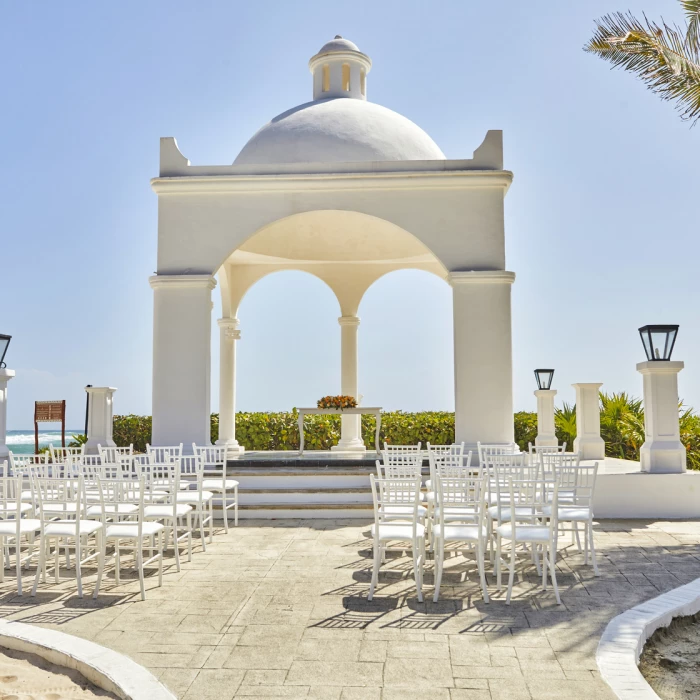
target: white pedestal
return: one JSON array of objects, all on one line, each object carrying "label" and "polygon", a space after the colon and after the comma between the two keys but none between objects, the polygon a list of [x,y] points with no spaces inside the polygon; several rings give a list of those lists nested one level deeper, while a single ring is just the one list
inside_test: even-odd
[{"label": "white pedestal", "polygon": [[686,449],[680,441],[677,374],[685,367],[682,361],[647,361],[637,364],[637,370],[643,375],[643,384],[645,419],[645,441],[640,450],[641,471],[655,473],[681,473],[686,471]]},{"label": "white pedestal", "polygon": [[573,450],[580,454],[581,460],[588,460],[605,459],[605,443],[600,435],[600,403],[599,394],[602,383],[578,383],[572,385],[576,391],[576,418],[577,436],[574,441]]},{"label": "white pedestal", "polygon": [[88,417],[88,438],[85,448],[86,454],[98,454],[98,444],[104,447],[116,447],[113,437],[113,395],[117,388],[113,387],[85,387],[89,396]]},{"label": "white pedestal", "polygon": [[558,440],[555,433],[554,400],[557,390],[538,390],[533,393],[537,399],[537,411],[538,433],[534,443],[538,447],[551,447],[558,446]]},{"label": "white pedestal", "polygon": [[7,402],[7,384],[15,375],[15,371],[10,369],[0,368],[0,461],[9,457],[9,449],[6,443]]}]

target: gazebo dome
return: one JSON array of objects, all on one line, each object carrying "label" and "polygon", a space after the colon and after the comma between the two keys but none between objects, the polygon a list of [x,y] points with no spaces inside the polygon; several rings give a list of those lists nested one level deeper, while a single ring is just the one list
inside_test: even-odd
[{"label": "gazebo dome", "polygon": [[234,164],[260,164],[416,160],[444,160],[445,156],[428,134],[410,120],[391,110],[366,100],[366,77],[372,65],[371,60],[349,40],[336,36],[333,40],[327,42],[308,64],[313,75],[314,100],[283,112],[261,128],[242,149]]}]

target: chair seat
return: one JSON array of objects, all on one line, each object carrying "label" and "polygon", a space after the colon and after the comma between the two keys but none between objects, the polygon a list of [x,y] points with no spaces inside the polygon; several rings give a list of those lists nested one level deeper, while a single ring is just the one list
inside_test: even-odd
[{"label": "chair seat", "polygon": [[[165,505],[149,505],[144,508],[144,513],[146,518],[162,518],[173,517],[173,505],[163,504]],[[177,517],[185,516],[192,511],[192,507],[190,505],[182,503],[178,503],[175,508],[175,512]]]},{"label": "chair seat", "polygon": [[[558,521],[580,521],[585,522],[593,518],[591,509],[586,507],[567,507],[558,508]],[[543,509],[543,515],[551,516],[552,512],[552,506],[545,506]]]},{"label": "chair seat", "polygon": [[[386,506],[382,506],[379,510],[381,515],[386,518],[397,518],[412,519],[414,510],[412,506],[406,505],[390,505]],[[418,518],[424,518],[427,514],[427,509],[423,506],[419,505],[417,509]]]},{"label": "chair seat", "polygon": [[[447,524],[445,525],[439,524],[434,527],[433,533],[437,539],[443,539],[443,531],[444,531],[444,541],[478,541],[480,536],[478,525],[453,525]],[[487,533],[486,528],[481,526],[481,538],[487,538]]]},{"label": "chair seat", "polygon": [[[178,493],[176,498],[178,505],[179,503],[192,504],[199,504],[199,493],[196,491],[189,491]],[[214,494],[210,491],[202,491],[202,501],[207,502],[212,499]]]},{"label": "chair seat", "polygon": [[[108,525],[106,529],[106,537],[109,539],[134,538],[138,538],[138,525],[135,523],[120,523],[116,524]],[[142,536],[149,537],[156,534],[164,529],[163,524],[156,522],[144,522],[142,525]]]},{"label": "chair seat", "polygon": [[527,525],[516,525],[514,534],[510,523],[506,523],[496,528],[497,534],[506,539],[513,540],[516,542],[549,542],[550,536],[549,528],[547,526]]},{"label": "chair seat", "polygon": [[44,531],[47,536],[58,536],[73,537],[76,535],[78,522],[80,523],[80,534],[91,534],[102,528],[102,523],[90,520],[83,520],[79,521],[71,520],[69,521],[53,521],[46,524]]},{"label": "chair seat", "polygon": [[240,484],[237,480],[226,478],[227,479],[219,478],[203,478],[203,488],[207,490],[220,491],[224,490],[224,488],[229,489],[233,489]]},{"label": "chair seat", "polygon": [[[138,512],[138,507],[136,504],[128,503],[120,503],[116,504],[105,504],[104,509],[105,514],[109,514],[130,515]],[[102,514],[102,507],[99,505],[88,506],[87,512],[88,516],[97,516]]]},{"label": "chair seat", "polygon": [[[16,505],[8,503],[6,508],[0,508],[0,518],[4,518],[7,514],[12,515],[17,512]],[[33,504],[24,502],[20,504],[19,512],[24,513],[33,510]]]},{"label": "chair seat", "polygon": [[[515,512],[516,521],[520,517],[528,519],[532,519],[535,515],[530,507],[526,507],[518,508],[516,505]],[[500,522],[510,521],[511,517],[511,508],[500,506]],[[499,520],[499,506],[492,506],[488,508],[488,516],[493,520]]]},{"label": "chair seat", "polygon": [[[378,539],[381,541],[400,540],[404,541],[413,539],[412,528],[412,524],[406,523],[379,523],[379,535]],[[425,536],[425,527],[419,523],[416,528],[416,536],[419,540]],[[374,523],[371,528],[371,535],[374,540],[376,537],[376,527]]]},{"label": "chair seat", "polygon": [[[37,519],[29,518],[27,519],[19,519],[21,534],[30,533],[35,533],[41,529],[41,521]],[[0,522],[0,536],[15,536],[17,531],[17,520],[4,520]]]}]

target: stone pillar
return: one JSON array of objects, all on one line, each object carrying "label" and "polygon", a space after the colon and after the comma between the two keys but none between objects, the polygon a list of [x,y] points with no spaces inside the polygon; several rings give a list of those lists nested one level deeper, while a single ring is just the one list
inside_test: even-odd
[{"label": "stone pillar", "polygon": [[534,393],[537,399],[537,411],[538,433],[535,442],[535,446],[550,447],[558,446],[558,440],[555,433],[554,400],[557,393],[557,390],[536,390]]},{"label": "stone pillar", "polygon": [[217,321],[220,331],[220,376],[219,419],[219,438],[216,445],[227,445],[231,451],[241,451],[241,448],[235,437],[236,370],[236,345],[241,336],[238,318],[222,318]]},{"label": "stone pillar", "polygon": [[[360,321],[358,316],[342,316],[338,319],[341,329],[341,394],[359,399],[358,394],[358,332]],[[357,452],[366,450],[361,437],[361,416],[357,415],[341,416],[341,438],[337,446],[333,446],[332,450],[351,451]]]},{"label": "stone pillar", "polygon": [[4,368],[0,368],[0,460],[3,461],[9,457],[9,449],[6,443],[7,402],[7,384],[15,375],[15,371]]},{"label": "stone pillar", "polygon": [[87,442],[85,446],[85,454],[98,454],[98,445],[104,447],[114,447],[115,443],[113,439],[113,394],[117,389],[113,387],[86,387],[85,389],[88,394],[88,407]]},{"label": "stone pillar", "polygon": [[449,273],[449,281],[453,289],[455,401],[455,442],[464,441],[469,449],[475,449],[478,441],[491,444],[510,443],[514,440],[511,321],[511,286],[515,279],[514,272],[497,271],[457,271]]},{"label": "stone pillar", "polygon": [[602,383],[578,383],[572,385],[576,391],[576,422],[577,436],[574,441],[573,450],[580,454],[581,460],[601,460],[605,458],[605,444],[600,434],[600,401],[599,394]]},{"label": "stone pillar", "polygon": [[640,450],[641,469],[645,472],[660,473],[681,473],[686,471],[686,450],[680,440],[679,419],[679,403],[677,375],[685,367],[682,361],[646,361],[636,365],[643,378],[643,388],[645,419],[645,441]]},{"label": "stone pillar", "polygon": [[191,444],[210,445],[210,368],[212,291],[216,284],[214,277],[207,274],[187,275],[155,275],[149,280],[154,292],[153,384],[152,407],[153,422],[152,445],[176,445],[183,442],[185,451],[191,452]]}]

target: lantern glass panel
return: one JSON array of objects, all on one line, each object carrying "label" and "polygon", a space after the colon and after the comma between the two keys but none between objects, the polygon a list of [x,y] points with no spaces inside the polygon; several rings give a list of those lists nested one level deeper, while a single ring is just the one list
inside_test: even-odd
[{"label": "lantern glass panel", "polygon": [[554,371],[553,369],[536,369],[535,372],[536,379],[537,381],[538,389],[543,390],[549,390],[551,387]]},{"label": "lantern glass panel", "polygon": [[640,328],[639,330],[647,359],[651,361],[670,361],[678,331],[679,326],[675,325],[650,325]]},{"label": "lantern glass panel", "polygon": [[12,336],[0,334],[0,368],[5,367],[4,358]]}]

